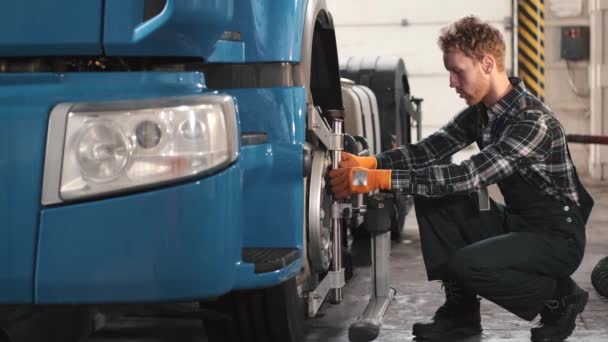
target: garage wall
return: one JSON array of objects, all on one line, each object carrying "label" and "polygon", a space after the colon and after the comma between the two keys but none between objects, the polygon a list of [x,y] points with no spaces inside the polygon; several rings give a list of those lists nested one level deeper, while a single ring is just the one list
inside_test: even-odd
[{"label": "garage wall", "polygon": [[[586,0],[571,0],[551,1],[545,0],[545,101],[554,111],[562,123],[567,133],[574,134],[590,134],[590,107],[589,94],[590,94],[588,73],[589,61],[572,62],[568,63],[560,57],[561,45],[561,26],[589,25],[588,9]],[[578,144],[570,144],[569,146],[579,173],[589,174],[589,155],[590,145]],[[565,1],[574,9],[577,3],[580,8],[579,12],[565,12],[561,15],[559,9],[564,7],[559,5]]]},{"label": "garage wall", "polygon": [[[440,29],[454,20],[466,15],[474,14],[496,25],[510,42],[511,36],[510,31],[505,31],[505,23],[511,15],[511,0],[488,1],[484,0],[451,1],[437,0],[418,1],[414,0],[327,0],[327,4],[332,12],[338,41],[338,52],[340,57],[357,56],[395,55],[404,59],[408,73],[412,95],[423,98],[423,137],[433,132],[447,122],[451,116],[466,107],[464,101],[458,97],[453,89],[449,88],[448,75],[444,68],[441,51],[437,45],[437,39]],[[511,65],[511,52],[509,48],[506,64]]]}]

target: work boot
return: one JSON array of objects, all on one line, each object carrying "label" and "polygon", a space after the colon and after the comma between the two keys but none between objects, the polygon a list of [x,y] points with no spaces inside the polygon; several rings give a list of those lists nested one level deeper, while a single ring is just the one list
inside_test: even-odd
[{"label": "work boot", "polygon": [[413,335],[420,339],[437,339],[446,340],[451,337],[465,337],[480,334],[482,330],[481,326],[480,309],[480,305],[479,300],[476,295],[465,292],[463,289],[457,286],[452,282],[443,282],[443,288],[445,289],[446,299],[445,303],[437,310],[430,322],[421,322],[413,324]]},{"label": "work boot", "polygon": [[575,284],[574,285],[571,292],[567,295],[557,300],[550,300],[545,303],[545,306],[541,312],[541,320],[536,326],[531,329],[531,340],[535,342],[559,342],[563,341],[571,335],[576,325],[576,318],[578,314],[583,312],[588,299],[588,292],[583,290]]}]

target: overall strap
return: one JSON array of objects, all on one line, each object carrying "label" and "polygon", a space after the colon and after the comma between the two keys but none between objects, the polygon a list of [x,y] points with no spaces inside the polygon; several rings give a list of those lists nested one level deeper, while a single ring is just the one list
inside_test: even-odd
[{"label": "overall strap", "polygon": [[[583,220],[586,223],[590,215],[592,209],[594,205],[594,201],[593,199],[580,180],[570,152],[567,140],[564,142],[568,157],[569,158],[573,168],[573,175],[575,183],[579,197],[579,206]],[[555,115],[548,110],[545,106],[541,104],[529,106],[520,110],[520,113],[530,110],[537,110],[549,115]]]}]

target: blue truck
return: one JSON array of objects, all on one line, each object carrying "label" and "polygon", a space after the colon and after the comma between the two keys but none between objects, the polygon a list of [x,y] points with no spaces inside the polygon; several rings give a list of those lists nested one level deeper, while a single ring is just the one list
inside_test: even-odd
[{"label": "blue truck", "polygon": [[[334,202],[324,183],[329,170],[336,167],[342,150],[359,153],[345,132],[339,62],[333,20],[324,0],[22,0],[4,3],[0,16],[0,339],[11,339],[10,324],[41,310],[52,308],[78,308],[79,322],[96,330],[98,314],[134,305],[161,306],[166,303],[192,303],[187,314],[205,318],[205,330],[210,341],[301,341],[303,316],[314,317],[325,299],[340,303],[346,276],[343,257],[349,242],[350,203]],[[398,108],[408,84],[401,61],[399,74],[371,78],[364,62],[359,71],[382,92],[382,108]],[[404,143],[408,117],[397,119],[403,127],[394,125],[396,115],[387,110],[379,120]],[[394,88],[402,92],[397,97],[387,94]]]},{"label": "blue truck", "polygon": [[[330,287],[339,302],[344,273],[333,252],[341,238],[331,227],[331,199],[324,187],[324,177],[342,148],[340,77],[333,22],[324,0],[23,0],[4,3],[0,16],[0,264],[0,321],[11,319],[11,310],[49,306],[196,301],[218,315],[207,331],[219,340],[297,341],[301,335],[301,316],[297,306],[304,284],[316,283],[335,270]],[[253,325],[261,335],[252,337],[246,328]]]}]

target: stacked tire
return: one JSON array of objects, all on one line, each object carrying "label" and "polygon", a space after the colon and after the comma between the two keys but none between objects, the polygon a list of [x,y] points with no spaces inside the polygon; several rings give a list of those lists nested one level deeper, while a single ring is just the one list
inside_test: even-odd
[{"label": "stacked tire", "polygon": [[[410,93],[410,88],[404,61],[400,57],[388,56],[370,56],[368,57],[347,57],[340,60],[340,73],[341,77],[349,79],[355,83],[371,89],[375,95],[378,110],[380,141],[380,151],[385,151],[412,142],[411,136],[412,120],[416,121],[420,126],[420,109],[412,104],[413,99]],[[399,195],[395,199],[396,213],[391,226],[391,235],[393,240],[398,241],[405,239],[405,217],[413,206],[413,200],[411,196]]]}]

